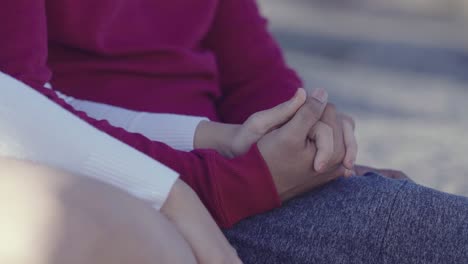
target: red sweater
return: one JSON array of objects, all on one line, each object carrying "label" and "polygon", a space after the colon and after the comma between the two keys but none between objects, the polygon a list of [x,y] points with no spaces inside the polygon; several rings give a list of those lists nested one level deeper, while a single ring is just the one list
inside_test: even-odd
[{"label": "red sweater", "polygon": [[177,151],[165,145],[111,126],[105,121],[94,120],[75,110],[43,86],[50,81],[55,88],[71,96],[142,111],[176,113],[203,116],[229,123],[240,123],[253,113],[276,105],[290,98],[301,84],[296,74],[286,66],[279,48],[266,29],[266,22],[260,15],[254,0],[131,0],[15,0],[2,3],[0,10],[0,70],[28,84],[99,129],[136,148],[180,173],[182,179],[195,190],[220,225],[226,228],[246,217],[269,210],[281,204],[267,168],[255,145],[246,155],[233,159],[227,159],[211,150],[197,150],[190,152]]}]

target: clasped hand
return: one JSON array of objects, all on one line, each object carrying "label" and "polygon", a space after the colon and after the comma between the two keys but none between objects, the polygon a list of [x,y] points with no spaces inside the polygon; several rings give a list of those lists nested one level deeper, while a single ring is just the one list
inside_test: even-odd
[{"label": "clasped hand", "polygon": [[[282,200],[287,200],[298,195],[324,184],[341,176],[351,176],[357,154],[357,145],[354,133],[354,123],[353,119],[337,111],[334,105],[327,103],[327,93],[322,89],[315,90],[307,99],[303,89],[299,89],[295,96],[287,102],[272,109],[258,113],[251,118],[255,119],[247,122],[263,123],[265,128],[273,127],[258,140],[258,147],[270,170],[278,192]],[[287,121],[279,126],[267,118],[262,118],[262,115],[268,115],[273,110],[277,110],[278,114],[283,113]]]},{"label": "clasped hand", "polygon": [[312,189],[341,176],[350,176],[354,174],[353,169],[357,154],[357,145],[354,133],[354,120],[350,117],[337,111],[335,106],[327,102],[328,96],[325,90],[319,89],[306,96],[304,89],[299,89],[291,99],[273,108],[255,113],[251,116],[241,125],[234,125],[211,122],[202,122],[197,129],[195,140],[195,148],[207,148],[214,149],[226,157],[234,157],[246,153],[254,143],[256,143],[271,173],[278,192],[282,199],[286,200]]},{"label": "clasped hand", "polygon": [[[324,184],[341,176],[351,176],[357,153],[357,145],[354,133],[354,123],[352,119],[337,112],[335,107],[331,104],[327,104],[327,93],[322,89],[314,90],[310,96],[306,98],[304,90],[300,89],[290,101],[276,107],[279,112],[292,114],[290,119],[279,127],[266,133],[258,141],[258,147],[270,170],[278,192],[283,201],[291,198]],[[263,121],[261,117],[257,119],[258,124]]]}]

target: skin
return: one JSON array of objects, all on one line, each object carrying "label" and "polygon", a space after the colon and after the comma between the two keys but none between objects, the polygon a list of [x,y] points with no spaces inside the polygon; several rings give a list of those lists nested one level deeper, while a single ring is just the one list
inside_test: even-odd
[{"label": "skin", "polygon": [[[208,121],[202,121],[197,127],[194,139],[194,148],[215,149],[223,156],[232,158],[243,154],[248,151],[251,145],[258,142],[261,138],[271,131],[280,127],[287,123],[296,113],[304,103],[306,98],[304,89],[299,89],[295,96],[286,102],[273,108],[256,113],[249,117],[242,125],[226,124]],[[339,112],[333,104],[327,103],[323,112],[319,120],[309,131],[309,138],[314,140],[317,148],[317,155],[313,162],[314,169],[318,172],[324,173],[335,167],[340,163],[346,168],[343,173],[346,177],[354,174],[353,168],[357,155],[357,142],[354,133],[355,122],[351,117]],[[310,97],[321,100],[325,102],[327,99],[327,93],[322,89],[318,89],[313,91]]]},{"label": "skin", "polygon": [[311,135],[310,131],[316,128],[325,109],[327,104],[323,97],[318,99],[309,97],[290,121],[283,126],[268,133],[258,141],[258,147],[268,166],[272,175],[277,190],[282,200],[287,200],[319,186],[327,182],[343,175],[345,169],[339,164],[334,168],[324,173],[320,173],[315,170],[313,165],[317,152],[316,144],[313,141],[317,138],[310,138]]},{"label": "skin", "polygon": [[[352,118],[336,111],[336,107],[326,102],[326,96],[322,97],[309,97],[305,103],[301,106],[292,119],[282,126],[264,135],[258,142],[259,149],[269,168],[279,194],[283,201],[297,196],[342,176],[351,176],[356,173],[350,170],[355,168],[361,176],[368,171],[373,171],[394,179],[408,179],[404,173],[392,170],[381,170],[363,166],[354,166],[357,153],[357,145],[354,135],[355,124]],[[332,154],[322,160],[329,160],[325,168],[314,169],[319,158],[320,152]],[[317,134],[318,126],[323,126],[322,138]]]},{"label": "skin", "polygon": [[187,185],[181,181],[178,181],[169,195],[167,200],[161,209],[161,211],[174,225],[188,243],[193,251],[198,263],[208,264],[229,263],[235,264],[242,263],[236,252],[229,243],[215,222],[194,191]]},{"label": "skin", "polygon": [[[31,163],[8,159],[0,158],[0,207],[4,213],[0,219],[0,263],[23,264],[60,264],[99,263],[103,264],[128,263],[185,263],[241,263],[218,229],[203,209],[199,200],[193,198],[193,194],[184,184],[176,183],[161,213],[157,211],[148,203],[138,200],[122,191],[83,176],[77,176]],[[208,246],[214,246],[211,251],[197,252]],[[193,246],[195,240],[205,246]],[[186,229],[201,230],[199,234]],[[176,211],[183,209],[190,209],[184,212]],[[184,227],[190,221],[192,226]]]},{"label": "skin", "polygon": [[[318,172],[323,172],[330,168],[334,164],[342,163],[346,168],[346,173],[349,177],[350,172],[353,168],[357,153],[357,151],[352,151],[356,155],[351,155],[351,150],[347,150],[347,144],[345,144],[345,138],[352,139],[355,141],[354,130],[348,131],[352,135],[345,135],[345,132],[344,128],[346,124],[345,120],[343,120],[339,114],[335,105],[330,103],[326,105],[326,106],[321,118],[321,121],[330,127],[333,135],[333,153],[331,158],[328,162],[323,162],[315,167]],[[351,147],[357,147],[357,144]],[[345,157],[348,155],[350,157]]]},{"label": "skin", "polygon": [[[99,183],[85,177],[78,177],[59,171],[20,161],[0,159],[0,206],[9,217],[0,219],[0,262],[37,264],[50,263],[242,263],[193,190],[183,182],[177,181],[160,212],[155,211],[151,206],[107,185]],[[287,200],[348,173],[353,166],[360,175],[368,171],[375,171],[392,178],[404,178],[404,174],[391,170],[379,170],[362,166],[354,166],[357,147],[354,135],[354,120],[336,110],[334,106],[327,103],[327,96],[324,90],[307,97],[302,89],[292,99],[276,107],[254,114],[242,126],[219,124],[208,122],[199,128],[207,130],[198,135],[197,142],[216,149],[226,156],[233,157],[244,154],[255,141],[271,172],[276,187],[282,200]],[[212,137],[204,138],[206,131],[217,131]]]},{"label": "skin", "polygon": [[[137,254],[132,251],[120,250],[124,241],[133,241],[131,236],[136,234],[135,244],[144,231],[125,224],[132,220],[119,215],[125,213],[129,216],[141,214],[126,208],[137,208],[137,206],[124,206],[125,202],[113,203],[113,191],[100,190],[86,191],[95,187],[86,181],[74,179],[60,185],[58,178],[66,179],[73,176],[48,169],[46,177],[44,171],[37,167],[33,169],[31,164],[23,164],[13,169],[2,171],[6,175],[18,175],[18,167],[26,168],[27,174],[33,175],[40,174],[41,182],[48,188],[45,192],[38,191],[37,197],[31,198],[31,202],[45,200],[44,207],[51,207],[48,211],[46,208],[40,212],[50,212],[57,215],[46,217],[40,221],[49,225],[46,229],[40,226],[27,230],[41,230],[42,234],[57,234],[65,242],[50,241],[42,244],[48,245],[46,249],[37,248],[37,254],[44,254],[43,259],[54,257],[60,260],[77,259],[78,263],[98,258],[100,263],[105,263],[109,259],[113,260],[117,259],[124,260],[123,252],[130,260],[134,256],[146,256],[142,253]],[[190,263],[190,257],[201,263],[240,263],[239,259],[193,191],[181,182],[177,182],[161,211],[153,220],[170,233],[158,236],[167,237],[176,244],[173,248],[184,247],[189,248],[185,262]],[[327,125],[317,119],[323,115],[327,99],[316,95],[321,102],[319,111],[309,111],[307,116],[299,113],[309,108],[304,90],[300,89],[292,99],[271,109],[254,114],[241,126],[223,126],[227,133],[217,133],[205,139],[198,137],[197,142],[211,142],[207,139],[214,138],[213,142],[225,142],[213,145],[232,157],[246,152],[251,145],[270,134],[274,134],[299,117],[305,120],[316,114],[312,125],[307,128],[307,133],[299,134],[291,133],[290,136],[305,139],[312,149],[315,143],[319,146],[315,149],[318,159],[328,160],[333,152],[332,143],[333,138],[331,129],[324,129]],[[295,190],[296,185],[304,184],[300,181],[291,181],[281,175],[273,168],[272,173],[283,198],[285,192]],[[70,225],[66,224],[62,231],[55,228],[62,225],[60,221],[70,215],[76,215]],[[49,252],[52,248],[67,244],[70,251],[60,250]],[[20,194],[25,194],[20,183],[10,189]],[[68,236],[69,230],[79,230],[78,234],[72,240]],[[271,159],[268,151],[262,151],[268,164],[271,168]],[[168,254],[168,263],[174,263],[179,261]],[[31,226],[35,224],[34,217],[25,217],[33,222],[23,224]],[[33,208],[24,207],[24,212],[34,212]],[[42,186],[34,186],[30,190],[41,190]],[[95,249],[104,245],[109,245],[99,250],[97,254]],[[10,222],[3,226],[10,227],[16,223]],[[219,132],[220,127],[213,127],[210,129]],[[68,210],[72,211],[64,215],[59,213]],[[51,193],[48,186],[55,186]],[[168,223],[174,232],[169,232]],[[218,138],[216,135],[230,135]],[[107,237],[117,238],[108,241]],[[288,147],[280,144],[279,148]],[[313,159],[307,161],[312,165]],[[77,187],[65,189],[72,185]],[[172,252],[164,248],[164,252]],[[39,261],[42,257],[34,257]],[[153,242],[154,247],[160,246]],[[151,259],[150,255],[144,259]],[[104,207],[108,210],[99,210]],[[144,247],[138,248],[144,251]]]},{"label": "skin", "polygon": [[234,157],[245,153],[252,144],[257,143],[261,153],[269,168],[278,191],[283,200],[289,199],[326,183],[341,176],[350,176],[354,174],[353,169],[357,154],[357,145],[354,133],[354,120],[350,117],[338,112],[335,106],[327,102],[328,94],[322,89],[314,90],[308,98],[303,89],[299,89],[295,96],[288,101],[273,108],[253,114],[243,125],[228,125],[210,122],[200,124],[195,137],[195,147],[217,149],[223,156]]},{"label": "skin", "polygon": [[[235,251],[229,244],[193,190],[181,181],[176,182],[166,202],[159,213],[146,204],[103,184],[84,178],[22,162],[1,160],[2,185],[7,187],[0,194],[14,194],[0,198],[0,206],[10,212],[11,217],[0,220],[2,234],[9,234],[6,230],[20,230],[19,234],[7,236],[0,240],[0,262],[17,263],[156,263],[202,263],[242,263]],[[273,108],[253,114],[243,125],[230,125],[212,122],[203,122],[199,125],[195,139],[195,148],[214,148],[227,157],[234,157],[247,152],[251,145],[256,143],[273,177],[275,185],[282,200],[287,200],[344,175],[349,176],[353,169],[357,153],[357,146],[354,134],[354,119],[338,112],[335,106],[327,103],[327,93],[322,90],[315,91],[307,99],[304,90],[300,89],[295,96],[288,101]],[[20,246],[15,251],[7,250],[13,236]],[[31,243],[31,232],[36,241],[41,241],[40,246]],[[356,170],[376,170],[359,166]],[[390,177],[397,177],[395,173],[389,173]],[[27,219],[18,223],[17,219]]]}]

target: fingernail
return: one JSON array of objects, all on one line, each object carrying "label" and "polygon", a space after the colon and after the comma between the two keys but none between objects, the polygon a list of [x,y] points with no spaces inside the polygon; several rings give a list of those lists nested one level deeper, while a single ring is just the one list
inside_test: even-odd
[{"label": "fingernail", "polygon": [[314,89],[311,94],[312,97],[316,99],[322,103],[324,103],[326,102],[328,97],[328,93],[322,88],[317,88],[319,89]]},{"label": "fingernail", "polygon": [[289,104],[296,104],[294,103],[298,100],[298,96],[300,92],[301,88],[299,88],[295,93],[291,99],[289,100]]}]

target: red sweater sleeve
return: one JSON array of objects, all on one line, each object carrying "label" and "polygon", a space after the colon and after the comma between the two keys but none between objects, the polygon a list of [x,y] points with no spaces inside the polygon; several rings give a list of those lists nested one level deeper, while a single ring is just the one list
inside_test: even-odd
[{"label": "red sweater sleeve", "polygon": [[218,105],[218,112],[223,121],[231,123],[242,123],[253,113],[273,107],[291,98],[295,91],[303,85],[295,72],[288,68],[278,45],[267,30],[267,21],[261,17],[255,0],[224,0],[219,2],[215,19],[212,27],[205,41],[206,47],[215,52],[220,73],[220,82],[222,87],[223,95]]},{"label": "red sweater sleeve", "polygon": [[16,0],[4,3],[0,9],[0,36],[4,37],[0,43],[0,70],[26,83],[66,109],[90,124],[166,165],[181,174],[181,178],[195,190],[220,226],[227,227],[246,217],[272,209],[280,204],[275,188],[268,170],[258,150],[255,145],[246,155],[233,159],[227,159],[210,150],[198,150],[190,152],[183,152],[172,149],[163,143],[151,141],[140,134],[133,134],[119,128],[113,127],[106,121],[100,121],[89,118],[85,113],[77,111],[58,97],[52,90],[43,87],[49,81],[51,73],[47,65],[47,26],[45,4],[44,0]]}]

